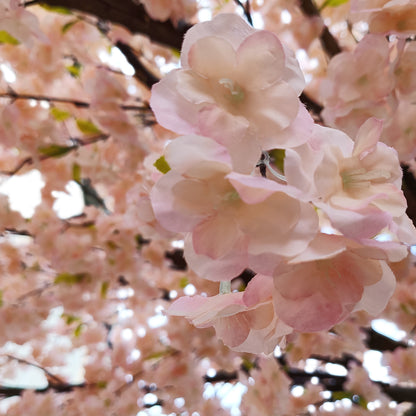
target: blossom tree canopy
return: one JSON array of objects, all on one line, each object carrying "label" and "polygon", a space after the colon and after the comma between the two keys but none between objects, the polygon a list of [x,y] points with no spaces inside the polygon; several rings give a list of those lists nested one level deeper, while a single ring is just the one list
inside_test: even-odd
[{"label": "blossom tree canopy", "polygon": [[416,2],[412,0],[107,0],[46,0],[42,1],[0,0],[0,270],[0,416],[144,415],[256,415],[299,416],[328,414],[410,416],[416,413],[416,259],[416,123]]}]

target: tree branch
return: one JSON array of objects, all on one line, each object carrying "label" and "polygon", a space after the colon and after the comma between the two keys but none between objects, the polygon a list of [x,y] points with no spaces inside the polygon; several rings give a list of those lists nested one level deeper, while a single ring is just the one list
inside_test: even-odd
[{"label": "tree branch", "polygon": [[[74,144],[72,146],[68,146],[65,150],[67,151],[63,154],[58,156],[55,154],[42,154],[38,156],[38,161],[43,161],[48,159],[60,157],[78,149],[80,147],[85,146],[101,141],[107,140],[110,136],[107,134],[100,134],[100,135],[89,138],[90,139],[71,138],[71,140]],[[31,165],[35,163],[34,157],[27,157],[18,163],[16,167],[10,171],[0,171],[0,175],[1,174],[9,176],[12,176],[22,169],[25,165]]]},{"label": "tree branch", "polygon": [[[334,56],[342,51],[335,37],[332,35],[327,26],[324,27],[320,35],[320,41],[323,48],[326,53],[330,58]],[[299,0],[299,5],[303,13],[307,16],[311,17],[318,16],[320,17],[320,13],[318,9],[312,0]]]},{"label": "tree branch", "polygon": [[185,32],[190,28],[190,25],[184,24],[179,27],[175,27],[170,20],[163,22],[152,19],[147,13],[143,5],[131,0],[53,0],[42,0],[42,3],[51,6],[59,6],[93,15],[104,21],[108,21],[125,26],[128,29],[133,33],[140,33],[149,36],[153,41],[176,49],[180,49]]},{"label": "tree branch", "polygon": [[253,22],[250,9],[250,4],[249,0],[245,0],[245,1],[244,5],[241,1],[242,0],[234,0],[235,3],[243,9],[245,17],[250,25],[253,26]]},{"label": "tree branch", "polygon": [[[12,90],[9,91],[4,93],[0,93],[0,98],[9,98],[13,101],[18,100],[26,100],[45,101],[49,103],[60,103],[69,104],[73,105],[78,108],[88,108],[92,105],[88,102],[72,99],[73,98],[53,97],[41,95],[29,94],[20,94]],[[139,105],[120,105],[120,109],[128,111],[146,111],[151,112],[149,105],[146,103]]]},{"label": "tree branch", "polygon": [[159,81],[159,79],[145,67],[129,45],[123,42],[118,41],[115,46],[123,53],[130,65],[132,65],[135,71],[135,78],[140,82],[146,85],[150,89],[153,85]]},{"label": "tree branch", "polygon": [[72,391],[77,388],[84,388],[88,386],[86,383],[75,384],[61,383],[53,383],[41,389],[29,389],[21,387],[5,386],[0,386],[0,397],[4,398],[22,395],[26,390],[32,390],[36,393],[45,393],[52,390],[58,393],[67,393]]}]

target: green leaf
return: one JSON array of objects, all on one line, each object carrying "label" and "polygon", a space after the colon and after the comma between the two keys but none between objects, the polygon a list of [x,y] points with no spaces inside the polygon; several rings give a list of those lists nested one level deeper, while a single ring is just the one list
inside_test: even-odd
[{"label": "green leaf", "polygon": [[84,325],[85,324],[81,323],[75,328],[74,332],[74,336],[77,337],[79,337],[81,335],[82,329]]},{"label": "green leaf", "polygon": [[100,381],[99,380],[96,384],[96,385],[99,389],[103,389],[107,387],[108,382],[104,380]]},{"label": "green leaf", "polygon": [[285,153],[285,149],[274,149],[270,151],[269,150],[269,155],[270,155],[275,165],[280,171],[280,172],[284,173],[284,165]]},{"label": "green leaf", "polygon": [[63,156],[76,148],[76,146],[64,146],[53,144],[51,144],[51,145],[39,147],[38,150],[40,154],[49,157],[55,157],[55,158]]},{"label": "green leaf", "polygon": [[79,22],[79,20],[77,19],[67,22],[65,25],[62,26],[61,31],[64,34],[70,30],[75,24]]},{"label": "green leaf", "polygon": [[0,30],[0,43],[2,43],[16,45],[20,44],[20,41],[15,38],[6,31],[4,30]]},{"label": "green leaf", "polygon": [[326,0],[322,5],[319,10],[320,11],[321,11],[326,7],[337,7],[348,2],[350,0]]},{"label": "green leaf", "polygon": [[47,4],[41,3],[40,6],[46,10],[57,13],[61,14],[68,15],[72,14],[71,10],[67,8],[59,6],[52,6]]},{"label": "green leaf", "polygon": [[4,306],[3,305],[3,292],[4,291],[0,290],[0,307]]},{"label": "green leaf", "polygon": [[83,133],[92,135],[101,133],[101,130],[94,124],[91,121],[83,119],[77,119],[76,122],[78,129]]},{"label": "green leaf", "polygon": [[162,155],[161,157],[157,159],[153,165],[162,173],[165,174],[171,169],[167,161],[166,161],[164,156]]},{"label": "green leaf", "polygon": [[63,313],[62,312],[61,318],[65,320],[65,322],[67,325],[71,325],[73,323],[81,320],[80,318],[74,315]]},{"label": "green leaf", "polygon": [[72,167],[72,177],[75,182],[79,182],[81,179],[81,166],[79,165],[80,164],[74,163]]},{"label": "green leaf", "polygon": [[68,273],[60,273],[55,277],[54,282],[56,284],[62,284],[73,285],[79,283],[85,279],[88,275],[88,273],[78,273],[74,274]]},{"label": "green leaf", "polygon": [[70,75],[74,77],[75,78],[79,78],[81,71],[82,65],[78,62],[74,62],[72,65],[66,66],[67,71],[71,74]]},{"label": "green leaf", "polygon": [[172,349],[168,347],[167,349],[160,351],[155,352],[151,354],[150,354],[144,358],[145,361],[150,360],[157,360],[164,357],[169,355],[172,354]]},{"label": "green leaf", "polygon": [[255,363],[244,357],[241,365],[246,372],[248,372],[255,368]]},{"label": "green leaf", "polygon": [[179,284],[180,288],[182,288],[182,289],[186,287],[189,283],[189,281],[187,277],[185,276],[181,278]]},{"label": "green leaf", "polygon": [[336,391],[332,392],[332,399],[335,400],[349,399],[351,400],[353,396],[354,395],[350,392],[344,391]]},{"label": "green leaf", "polygon": [[109,286],[109,282],[108,281],[104,281],[101,285],[100,291],[100,295],[102,299],[104,299],[106,298]]},{"label": "green leaf", "polygon": [[64,110],[62,110],[56,107],[52,107],[50,110],[51,115],[54,117],[56,121],[60,122],[65,120],[69,118],[71,115],[70,113]]}]

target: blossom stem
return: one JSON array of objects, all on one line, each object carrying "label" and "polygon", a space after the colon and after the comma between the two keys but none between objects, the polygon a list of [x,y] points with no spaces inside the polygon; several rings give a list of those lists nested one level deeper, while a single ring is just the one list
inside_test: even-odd
[{"label": "blossom stem", "polygon": [[262,154],[261,158],[257,164],[256,166],[260,168],[260,171],[263,177],[266,177],[264,167],[268,167],[267,168],[272,175],[278,179],[286,183],[287,181],[285,177],[274,169],[270,164],[270,157],[267,151],[263,151]]},{"label": "blossom stem", "polygon": [[220,284],[219,293],[222,294],[226,294],[231,293],[231,282],[229,281],[221,281]]}]

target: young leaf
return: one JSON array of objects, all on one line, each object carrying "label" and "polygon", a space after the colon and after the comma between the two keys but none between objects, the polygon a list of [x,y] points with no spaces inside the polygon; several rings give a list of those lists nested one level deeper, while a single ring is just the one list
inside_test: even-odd
[{"label": "young leaf", "polygon": [[76,148],[76,146],[64,146],[53,144],[45,146],[43,146],[38,148],[39,153],[44,156],[57,158],[63,156]]},{"label": "young leaf", "polygon": [[62,284],[73,285],[79,283],[85,278],[89,275],[86,273],[78,273],[74,274],[68,273],[60,273],[55,277],[54,282],[56,284]]},{"label": "young leaf", "polygon": [[83,119],[77,119],[76,122],[78,128],[82,133],[92,135],[101,133],[101,130],[94,124],[91,121]]},{"label": "young leaf", "polygon": [[350,0],[326,0],[322,5],[319,10],[321,11],[326,7],[337,7],[348,2]]},{"label": "young leaf", "polygon": [[0,30],[0,43],[4,43],[9,44],[16,45],[20,44],[20,41],[15,38],[6,31],[4,30]]},{"label": "young leaf", "polygon": [[67,15],[72,14],[71,10],[67,8],[59,6],[53,6],[41,3],[40,6],[46,10],[57,13]]},{"label": "young leaf", "polygon": [[61,31],[64,34],[70,30],[75,24],[79,22],[79,20],[77,19],[69,21],[69,22],[62,26]]},{"label": "young leaf", "polygon": [[84,325],[85,324],[81,323],[75,328],[74,332],[74,336],[77,337],[79,337],[81,334],[82,329]]},{"label": "young leaf", "polygon": [[52,107],[50,110],[51,115],[54,117],[56,121],[60,122],[65,120],[69,118],[71,115],[70,113],[64,110],[62,110],[56,107]]},{"label": "young leaf", "polygon": [[153,165],[162,173],[165,174],[171,169],[167,161],[166,161],[164,156],[162,155],[161,157],[157,159]]},{"label": "young leaf", "polygon": [[70,314],[63,313],[61,316],[61,318],[65,320],[65,322],[67,325],[71,325],[73,323],[81,320],[80,318],[74,315]]},{"label": "young leaf", "polygon": [[74,77],[74,78],[78,78],[80,75],[81,70],[82,66],[80,63],[76,62],[75,61],[72,65],[66,66],[67,71],[71,74],[70,75]]},{"label": "young leaf", "polygon": [[285,149],[276,149],[269,151],[269,153],[275,165],[280,171],[280,172],[284,173],[284,163],[285,153]]},{"label": "young leaf", "polygon": [[100,291],[100,295],[102,299],[105,299],[107,296],[108,289],[109,287],[109,283],[108,281],[104,281],[101,285]]},{"label": "young leaf", "polygon": [[79,182],[81,179],[81,166],[79,165],[80,164],[74,163],[72,167],[72,177],[75,182]]}]

